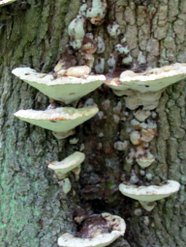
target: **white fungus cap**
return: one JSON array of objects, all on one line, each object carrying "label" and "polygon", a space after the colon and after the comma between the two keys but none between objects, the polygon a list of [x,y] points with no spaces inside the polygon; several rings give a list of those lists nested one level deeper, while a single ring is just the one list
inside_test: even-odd
[{"label": "white fungus cap", "polygon": [[98,108],[95,106],[91,106],[89,107],[85,107],[77,109],[70,107],[61,107],[53,109],[48,109],[44,111],[39,111],[31,109],[25,110],[20,110],[14,114],[14,115],[22,120],[34,125],[40,126],[40,127],[51,130],[55,132],[66,132],[72,129],[86,121],[92,117],[98,112]]},{"label": "white fungus cap", "polygon": [[76,168],[80,167],[81,163],[85,160],[85,154],[77,151],[67,157],[63,160],[59,162],[60,161],[55,161],[50,163],[48,166],[48,168],[52,169],[56,173],[57,177],[64,177],[65,175],[66,174]]},{"label": "white fungus cap", "polygon": [[0,0],[0,7],[6,5],[10,4],[18,0]]},{"label": "white fungus cap", "polygon": [[125,90],[129,89],[145,93],[146,92],[156,92],[161,90],[185,78],[186,78],[186,64],[184,63],[178,63],[167,66],[166,66],[159,68],[150,69],[144,72],[140,73],[136,73],[132,71],[125,71],[121,74],[119,79],[121,83],[118,85],[119,84],[114,84],[114,81],[111,81],[111,82],[108,86],[116,90]]},{"label": "white fungus cap", "polygon": [[76,237],[71,234],[67,233],[63,234],[58,240],[58,245],[62,247],[102,247],[110,245],[113,242],[119,237],[124,235],[126,229],[126,225],[124,220],[120,217],[115,215],[112,215],[108,213],[101,213],[102,217],[106,219],[108,223],[112,226],[112,231],[109,233],[102,233],[92,238],[82,238]]},{"label": "white fungus cap", "polygon": [[129,185],[123,184],[123,183],[119,185],[119,189],[122,194],[133,199],[144,202],[153,202],[159,200],[160,200],[171,195],[179,190],[180,186],[180,184],[176,181],[172,180],[168,180],[166,184],[160,185],[159,186],[155,185],[145,186]]},{"label": "white fungus cap", "polygon": [[53,99],[64,102],[67,104],[79,99],[84,96],[93,91],[101,85],[105,79],[105,75],[89,75],[84,78],[69,76],[64,76],[57,78],[53,78],[55,77],[51,74],[38,73],[33,69],[26,67],[21,67],[13,70],[12,73],[16,76],[22,80],[26,82],[43,93],[44,94]]}]

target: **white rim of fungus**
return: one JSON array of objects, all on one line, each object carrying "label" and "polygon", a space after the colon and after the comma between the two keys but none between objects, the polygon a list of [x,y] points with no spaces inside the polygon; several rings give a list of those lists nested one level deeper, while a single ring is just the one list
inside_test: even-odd
[{"label": "white rim of fungus", "polygon": [[85,159],[85,154],[77,151],[67,157],[63,160],[61,161],[57,161],[51,162],[48,166],[48,168],[52,169],[57,175],[59,172],[60,176],[61,174],[65,175],[67,173],[80,166],[81,164]]},{"label": "white rim of fungus", "polygon": [[159,91],[162,89],[166,88],[166,87],[175,83],[185,78],[186,78],[186,63],[177,63],[159,68],[150,69],[144,72],[140,73],[136,73],[132,71],[125,71],[121,74],[119,79],[120,83],[116,82],[116,80],[111,80],[111,82],[107,83],[108,86],[116,90],[125,90],[129,89],[138,91],[143,92],[152,92]]},{"label": "white rim of fungus", "polygon": [[51,130],[55,132],[66,132],[72,129],[93,117],[98,111],[98,108],[95,106],[88,106],[90,107],[85,107],[76,109],[71,107],[61,107],[53,109],[48,109],[44,111],[40,111],[31,109],[24,110],[20,110],[14,114],[14,115],[22,120],[34,125],[40,126],[40,127]]},{"label": "white rim of fungus", "polygon": [[105,81],[106,79],[104,75],[89,75],[85,77],[87,78],[68,76],[64,76],[57,78],[56,78],[51,74],[40,73],[36,72],[37,71],[33,69],[28,67],[19,67],[21,68],[16,68],[11,72],[16,76],[20,78],[20,79],[25,81],[29,83],[30,80],[30,82],[34,82],[37,84],[42,84],[53,87],[57,85],[62,85],[66,86],[68,84],[79,84],[84,85],[82,84],[92,83],[98,81]]},{"label": "white rim of fungus", "polygon": [[117,226],[113,226],[113,229],[111,233],[104,233],[100,234],[93,238],[83,238],[75,237],[71,234],[67,233],[63,234],[62,236],[58,238],[58,245],[64,247],[102,247],[110,245],[113,242],[118,238],[124,235],[126,228],[126,224],[124,220],[120,217],[115,215],[112,215],[108,213],[101,213],[102,217],[106,219],[109,223],[114,225],[115,222]]},{"label": "white rim of fungus", "polygon": [[18,0],[0,0],[0,7],[6,5],[10,4]]},{"label": "white rim of fungus", "polygon": [[180,186],[180,184],[176,181],[172,180],[168,180],[166,184],[161,185],[157,186],[158,185],[143,186],[131,185],[123,184],[123,183],[119,185],[119,189],[122,194],[133,199],[144,202],[151,202],[155,201],[160,200],[171,195],[171,194],[175,193],[179,190]]},{"label": "white rim of fungus", "polygon": [[106,79],[104,75],[87,75],[83,77],[63,76],[56,78],[51,74],[38,73],[33,69],[27,67],[23,67],[21,68],[17,68],[12,71],[13,74],[30,85],[49,97],[56,100],[65,102],[67,104],[79,99],[84,96],[88,94],[98,88]]},{"label": "white rim of fungus", "polygon": [[92,114],[97,113],[98,109],[97,107],[93,106],[87,106],[89,107],[78,108],[78,109],[71,107],[60,107],[53,109],[47,109],[43,111],[41,110],[36,110],[30,109],[24,110],[20,110],[14,114],[17,117],[21,117],[30,119],[45,120],[51,120],[57,121],[57,120],[61,121],[66,120],[74,120],[74,119],[82,117],[87,116],[90,114]]}]

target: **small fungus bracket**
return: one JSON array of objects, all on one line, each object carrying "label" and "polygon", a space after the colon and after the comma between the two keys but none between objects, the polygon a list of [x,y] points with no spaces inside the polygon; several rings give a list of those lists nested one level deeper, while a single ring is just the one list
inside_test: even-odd
[{"label": "small fungus bracket", "polygon": [[53,170],[55,173],[58,179],[61,180],[65,178],[69,172],[73,171],[77,176],[77,170],[78,172],[78,176],[80,172],[80,166],[83,161],[84,163],[85,158],[85,154],[81,152],[75,151],[77,152],[75,152],[67,157],[63,160],[59,162],[60,161],[55,161],[51,162],[48,166],[48,168]]},{"label": "small fungus bracket", "polygon": [[157,201],[170,196],[178,191],[180,187],[180,184],[176,181],[172,180],[168,180],[166,183],[158,186],[156,185],[143,186],[131,185],[125,184],[123,183],[119,185],[119,191],[124,195],[135,200],[139,201],[141,204],[145,209],[147,208],[149,212],[150,210],[151,206],[153,210],[153,202]]}]

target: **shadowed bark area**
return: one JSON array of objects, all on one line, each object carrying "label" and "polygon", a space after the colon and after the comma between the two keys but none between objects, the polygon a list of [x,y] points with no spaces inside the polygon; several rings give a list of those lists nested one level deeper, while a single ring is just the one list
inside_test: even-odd
[{"label": "shadowed bark area", "polygon": [[[156,140],[152,142],[152,150],[156,157],[156,162],[145,170],[145,175],[150,174],[151,183],[157,183],[168,178],[179,181],[182,185],[179,193],[165,200],[159,201],[152,212],[145,212],[137,202],[121,195],[118,191],[118,186],[124,176],[130,179],[132,170],[139,176],[140,170],[136,163],[131,167],[125,162],[129,148],[121,152],[114,149],[114,144],[118,141],[125,141],[129,139],[127,131],[134,114],[126,108],[124,99],[115,96],[109,88],[102,87],[90,95],[80,100],[77,106],[83,106],[87,99],[92,97],[102,112],[86,123],[77,128],[75,137],[79,140],[74,146],[69,143],[70,138],[59,142],[50,132],[15,119],[13,113],[20,109],[45,109],[49,103],[49,99],[22,81],[15,78],[11,73],[12,68],[23,65],[32,67],[39,71],[50,72],[66,48],[68,43],[67,28],[69,23],[77,15],[81,1],[73,0],[42,1],[30,0],[15,3],[0,9],[0,130],[0,242],[2,247],[10,246],[37,247],[52,247],[57,246],[57,239],[61,233],[69,232],[73,229],[72,218],[72,212],[79,206],[96,213],[103,212],[110,212],[121,216],[126,220],[127,226],[125,237],[128,243],[122,237],[111,246],[116,247],[160,247],[184,247],[186,243],[186,208],[184,187],[186,183],[186,144],[185,83],[181,82],[167,89],[163,95],[158,110],[158,132]],[[125,36],[133,61],[131,67],[136,65],[140,59],[142,54],[149,66],[155,67],[176,62],[186,62],[186,4],[184,0],[114,1],[108,0],[108,12],[104,23],[97,27],[88,26],[89,31],[103,36],[106,44],[105,54],[96,55],[96,58],[105,58],[105,64],[113,52],[113,48]],[[46,166],[50,161],[62,159],[74,151],[82,149],[87,157],[82,168],[79,182],[75,181],[74,176],[70,175],[73,189],[68,195],[64,194],[62,188]],[[114,21],[119,24],[122,35],[111,39],[105,28]]]}]

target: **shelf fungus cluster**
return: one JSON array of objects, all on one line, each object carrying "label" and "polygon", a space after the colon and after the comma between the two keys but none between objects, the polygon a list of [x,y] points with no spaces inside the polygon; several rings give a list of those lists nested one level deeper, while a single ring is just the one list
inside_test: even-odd
[{"label": "shelf fungus cluster", "polygon": [[0,7],[10,4],[18,0],[0,0]]},{"label": "shelf fungus cluster", "polygon": [[[12,71],[12,73],[32,86],[36,88],[49,97],[58,101],[66,103],[71,103],[79,99],[94,90],[101,85],[105,78],[104,76],[100,75],[88,75],[87,71],[85,66],[72,67],[63,71],[63,75],[56,78],[51,74],[38,73],[34,70],[30,68],[17,68]],[[15,113],[15,116],[25,121],[30,123],[41,127],[47,129],[52,130],[54,134],[57,138],[62,139],[67,137],[73,133],[73,129],[77,126],[81,124],[86,121],[92,117],[98,112],[98,108],[95,106],[90,106],[77,109],[72,107],[59,107],[52,109],[47,109],[44,111],[38,111],[30,109],[28,110],[21,110]],[[81,68],[84,73],[81,73]]]},{"label": "shelf fungus cluster", "polygon": [[[116,67],[121,59],[121,65],[128,68],[132,65],[133,59],[124,37],[119,41],[121,32],[119,24],[115,21],[108,24],[106,30],[112,40],[116,39],[112,52],[105,63],[104,54],[106,47],[103,37],[100,32],[95,31],[104,21],[107,11],[107,0],[93,0],[91,1],[83,1],[78,14],[70,23],[67,30],[69,39],[66,55],[64,54],[55,67],[52,73],[47,74],[43,73],[39,73],[35,70],[27,67],[16,68],[11,72],[16,76],[52,99],[65,104],[70,104],[79,100],[84,96],[95,90],[103,84],[111,88],[117,96],[123,96],[125,100],[126,106],[132,113],[134,118],[130,122],[130,131],[128,131],[130,142],[132,146],[127,158],[127,162],[131,164],[135,161],[140,167],[140,169],[147,169],[155,160],[150,145],[157,132],[156,114],[155,110],[159,104],[159,100],[166,87],[186,78],[186,64],[182,64],[178,63],[160,68],[148,69],[144,72],[136,73],[131,70],[126,70],[116,77],[113,76],[121,69]],[[68,233],[63,234],[58,240],[58,245],[64,247],[101,247],[108,246],[118,238],[124,235],[126,226],[125,221],[118,216],[112,215],[108,213],[103,213],[100,215],[93,215],[82,221],[76,233],[72,234]],[[100,109],[94,105],[81,108],[67,107],[50,107],[43,111],[30,109],[17,111],[14,115],[24,121],[52,131],[55,136],[59,139],[63,139],[73,134],[76,127],[96,115]],[[126,182],[119,185],[119,189],[122,194],[138,201],[147,211],[151,211],[154,207],[156,201],[167,197],[175,193],[179,190],[180,184],[174,180],[170,180],[158,185],[138,185],[138,183],[130,184]],[[85,154],[80,152],[75,152],[61,161],[53,161],[48,166],[49,169],[53,170],[56,176],[63,184],[63,191],[67,194],[71,188],[71,184],[68,175],[72,171],[78,181],[81,165],[85,158]],[[14,1],[0,1],[0,7]],[[140,53],[138,59],[144,64],[144,55]],[[108,75],[103,75],[105,69],[107,69]],[[92,74],[94,70],[96,74]]]},{"label": "shelf fungus cluster", "polygon": [[58,241],[58,245],[62,247],[102,247],[107,246],[114,242],[119,237],[124,235],[126,227],[125,221],[120,217],[115,215],[112,215],[108,213],[103,213],[99,215],[92,215],[88,217],[81,222],[81,226],[77,233],[73,233],[75,234],[66,233],[59,237]]}]

